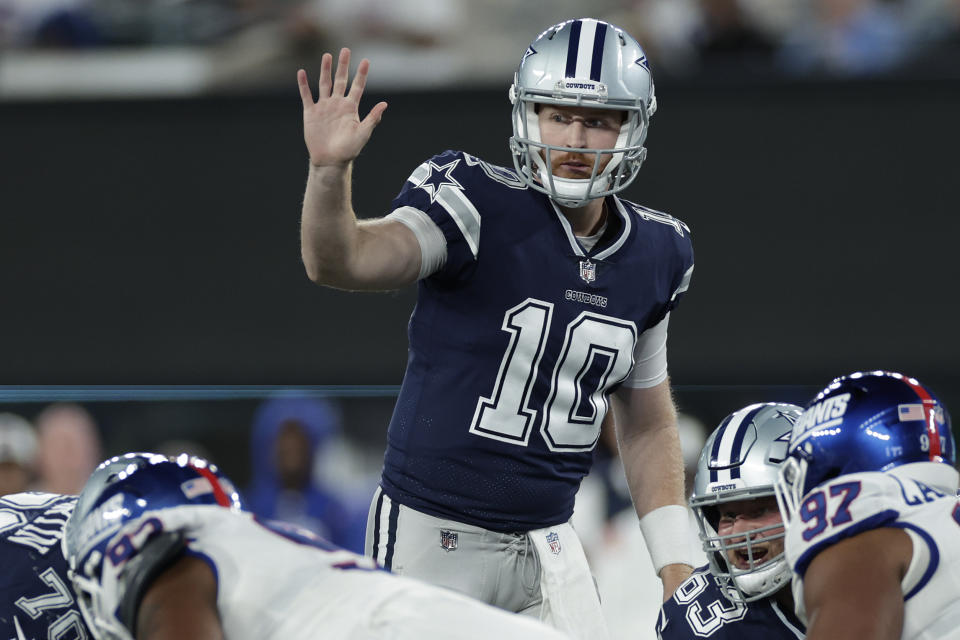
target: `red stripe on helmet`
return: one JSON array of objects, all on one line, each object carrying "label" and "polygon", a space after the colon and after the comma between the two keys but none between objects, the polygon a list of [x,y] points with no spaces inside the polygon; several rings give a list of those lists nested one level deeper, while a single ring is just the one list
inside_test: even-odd
[{"label": "red stripe on helmet", "polygon": [[208,480],[212,488],[216,502],[220,505],[228,508],[232,503],[216,476],[209,468],[190,465],[195,471]]},{"label": "red stripe on helmet", "polygon": [[941,461],[941,446],[939,434],[935,421],[934,409],[936,402],[925,388],[905,376],[902,380],[918,395],[921,400],[930,444],[929,455],[931,461]]}]

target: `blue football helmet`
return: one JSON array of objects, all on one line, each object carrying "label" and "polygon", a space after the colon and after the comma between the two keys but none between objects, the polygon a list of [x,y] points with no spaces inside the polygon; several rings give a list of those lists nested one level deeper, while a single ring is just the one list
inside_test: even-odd
[{"label": "blue football helmet", "polygon": [[[787,445],[794,424],[802,412],[801,406],[773,402],[749,405],[727,416],[710,436],[704,446],[698,464],[690,506],[697,519],[700,537],[713,574],[726,596],[734,602],[749,602],[770,596],[790,583],[792,574],[781,547],[779,553],[765,552],[784,538],[785,532],[781,522],[766,526],[724,535],[718,534],[718,523],[725,504],[773,496],[778,472],[786,457]],[[730,561],[730,554],[740,554],[747,566],[740,569]]]},{"label": "blue football helmet", "polygon": [[[96,638],[132,638],[140,589],[145,588],[148,576],[138,575],[138,563],[132,560],[154,539],[165,535],[170,538],[162,545],[153,545],[153,552],[160,548],[169,556],[182,548],[182,541],[173,533],[164,533],[157,527],[140,527],[134,535],[116,535],[146,512],[186,505],[217,505],[235,510],[243,510],[243,503],[233,484],[213,465],[202,459],[184,454],[174,458],[148,453],[131,453],[106,460],[94,471],[81,493],[76,506],[65,527],[63,549],[82,614]],[[152,557],[150,564],[156,567],[163,564]],[[119,608],[106,604],[120,602]]]},{"label": "blue football helmet", "polygon": [[[644,145],[650,119],[657,109],[653,81],[646,55],[638,42],[619,27],[594,19],[577,19],[556,24],[540,34],[528,48],[519,65],[509,94],[513,107],[513,134],[510,145],[515,167],[521,179],[529,187],[547,194],[558,203],[566,206],[581,207],[591,200],[622,191],[636,178],[637,172],[646,156]],[[537,107],[544,104],[618,110],[627,113],[613,149],[579,149],[545,144],[541,137]],[[589,179],[566,179],[553,176],[550,159],[551,154],[568,152],[595,154],[593,170]],[[611,158],[601,172],[600,167],[602,153]]]},{"label": "blue football helmet", "polygon": [[834,380],[810,402],[794,427],[790,442],[787,460],[781,469],[777,484],[777,496],[784,519],[789,519],[797,510],[805,496],[816,487],[840,475],[871,471],[882,472],[908,463],[927,462],[956,466],[955,447],[948,411],[936,397],[915,379],[892,371],[856,372]]}]

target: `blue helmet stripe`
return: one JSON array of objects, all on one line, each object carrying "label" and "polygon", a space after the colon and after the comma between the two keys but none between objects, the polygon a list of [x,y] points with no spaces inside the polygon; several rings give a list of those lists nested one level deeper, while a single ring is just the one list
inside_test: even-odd
[{"label": "blue helmet stripe", "polygon": [[604,42],[607,29],[606,23],[598,22],[594,38],[593,45],[592,61],[590,75],[591,80],[599,82],[603,60]]},{"label": "blue helmet stripe", "polygon": [[[742,462],[745,456],[741,453],[741,449],[747,430],[758,413],[768,407],[761,405],[750,412],[744,417],[740,424],[735,436],[731,451],[731,462],[735,461]],[[731,468],[731,479],[740,478],[740,464]]]},{"label": "blue helmet stripe", "polygon": [[568,48],[565,75],[567,77],[575,77],[582,24],[581,20],[576,20],[571,23],[571,30],[568,43]]},{"label": "blue helmet stripe", "polygon": [[726,418],[719,426],[717,430],[717,435],[714,440],[708,465],[710,472],[710,481],[711,483],[719,481],[717,466],[722,438],[720,436],[725,428],[729,423],[733,416],[731,415]]}]

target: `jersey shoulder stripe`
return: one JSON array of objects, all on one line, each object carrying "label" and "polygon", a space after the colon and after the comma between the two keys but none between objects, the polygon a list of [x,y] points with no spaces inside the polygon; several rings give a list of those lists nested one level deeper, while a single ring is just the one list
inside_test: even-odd
[{"label": "jersey shoulder stripe", "polygon": [[478,189],[483,189],[491,178],[505,185],[511,176],[499,173],[497,169],[463,152],[448,150],[425,161],[411,173],[403,190],[395,203],[414,207],[434,217],[438,208],[446,213],[459,231],[475,260],[479,250],[481,215],[470,193]]}]

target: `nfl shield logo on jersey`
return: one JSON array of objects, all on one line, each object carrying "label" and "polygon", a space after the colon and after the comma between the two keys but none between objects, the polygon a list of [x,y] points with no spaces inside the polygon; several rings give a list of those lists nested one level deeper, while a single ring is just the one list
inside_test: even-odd
[{"label": "nfl shield logo on jersey", "polygon": [[546,535],[546,539],[548,543],[549,547],[551,551],[554,555],[558,555],[561,550],[561,546],[557,532],[551,532]]},{"label": "nfl shield logo on jersey", "polygon": [[444,550],[449,551],[456,550],[458,545],[458,533],[447,530],[441,530],[441,546]]},{"label": "nfl shield logo on jersey", "polygon": [[588,283],[594,282],[596,278],[596,264],[592,262],[589,260],[580,261],[579,264],[580,269],[579,271],[581,279]]}]

